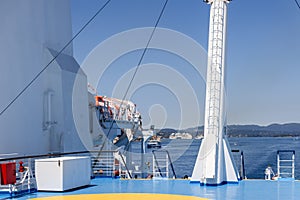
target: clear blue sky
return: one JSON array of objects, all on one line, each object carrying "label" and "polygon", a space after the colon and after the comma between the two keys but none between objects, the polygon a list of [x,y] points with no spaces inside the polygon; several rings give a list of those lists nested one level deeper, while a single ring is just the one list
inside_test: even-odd
[{"label": "clear blue sky", "polygon": [[[236,0],[229,3],[228,14],[227,39],[227,63],[226,67],[227,73],[227,124],[255,124],[266,125],[274,123],[300,122],[300,11],[293,0]],[[78,62],[82,63],[88,54],[99,44],[115,34],[135,28],[149,27],[154,25],[165,0],[112,0],[111,2],[74,42],[74,55]],[[207,50],[209,12],[209,6],[201,0],[170,0],[160,22],[159,27],[175,30],[191,37]],[[146,124],[150,124],[149,109],[160,114],[150,123],[159,123],[159,116],[167,116],[164,126],[176,128],[179,126],[178,121],[191,121],[187,118],[181,119],[180,109],[177,108],[180,104],[170,89],[153,84],[138,89],[130,99],[138,104]],[[204,80],[189,63],[177,56],[170,53],[151,49],[146,55],[143,63],[158,63],[173,68],[185,77],[196,93],[200,108],[200,125],[203,124],[204,92]],[[111,65],[103,76],[98,87],[99,93],[109,96],[115,85],[124,74],[138,63],[142,51],[133,51],[128,54],[121,56]],[[71,0],[72,8],[72,14],[73,32],[76,33],[82,26],[106,1],[102,0]]]}]

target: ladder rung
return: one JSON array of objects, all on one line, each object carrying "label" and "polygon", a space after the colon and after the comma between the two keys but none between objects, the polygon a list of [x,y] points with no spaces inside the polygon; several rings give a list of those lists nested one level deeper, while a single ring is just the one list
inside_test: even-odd
[{"label": "ladder rung", "polygon": [[279,162],[292,162],[294,160],[279,160]]},{"label": "ladder rung", "polygon": [[97,162],[106,163],[110,163],[115,161],[112,159],[102,159],[99,161]]},{"label": "ladder rung", "polygon": [[159,166],[160,169],[165,168],[168,166],[160,165]]},{"label": "ladder rung", "polygon": [[295,168],[291,166],[280,166],[279,168],[281,169],[282,168]]}]

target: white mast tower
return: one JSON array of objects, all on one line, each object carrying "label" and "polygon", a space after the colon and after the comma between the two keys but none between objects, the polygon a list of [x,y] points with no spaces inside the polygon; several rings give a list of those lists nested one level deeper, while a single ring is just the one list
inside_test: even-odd
[{"label": "white mast tower", "polygon": [[211,5],[210,12],[209,38],[208,49],[207,77],[206,90],[204,134],[204,135],[193,172],[191,180],[193,182],[199,182],[203,185],[217,185],[232,182],[238,182],[239,178],[236,168],[232,160],[231,152],[225,134],[226,130],[225,129],[224,88],[224,80],[225,76],[224,72],[225,58],[226,21],[227,13],[227,5],[230,0],[205,0],[203,1]]}]

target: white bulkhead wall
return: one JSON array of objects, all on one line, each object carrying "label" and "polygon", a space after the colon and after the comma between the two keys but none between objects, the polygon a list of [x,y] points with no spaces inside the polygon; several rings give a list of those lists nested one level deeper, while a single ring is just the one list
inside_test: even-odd
[{"label": "white bulkhead wall", "polygon": [[[0,113],[20,92],[46,65],[53,57],[49,51],[51,49],[58,52],[72,37],[70,6],[69,0],[0,0],[0,65],[0,88],[1,93],[0,104]],[[83,150],[83,146],[77,134],[73,119],[72,111],[71,92],[65,93],[65,89],[72,89],[72,85],[67,86],[63,84],[73,84],[76,74],[72,69],[74,62],[66,62],[55,62],[13,103],[0,117],[0,154],[15,153],[19,155],[40,154],[57,151],[72,151]],[[82,117],[88,119],[88,99],[87,94],[82,96],[77,109],[83,109],[80,113]],[[72,60],[72,46],[70,46],[63,53],[68,60]],[[82,72],[82,89],[86,88],[86,77]],[[88,123],[80,125],[80,129],[88,133]],[[49,100],[48,95],[50,91],[52,93],[51,102],[51,112],[49,115]],[[46,126],[50,115],[52,125]],[[65,63],[71,64],[67,66],[60,66]]]}]

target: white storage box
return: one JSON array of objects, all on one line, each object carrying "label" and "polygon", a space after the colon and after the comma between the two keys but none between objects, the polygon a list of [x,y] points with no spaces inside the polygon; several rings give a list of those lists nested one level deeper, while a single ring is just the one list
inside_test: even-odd
[{"label": "white storage box", "polygon": [[90,157],[60,157],[56,158],[39,159],[35,160],[35,173],[37,184],[37,189],[41,191],[63,191],[67,190],[72,189],[90,184],[91,170],[91,166]]}]

